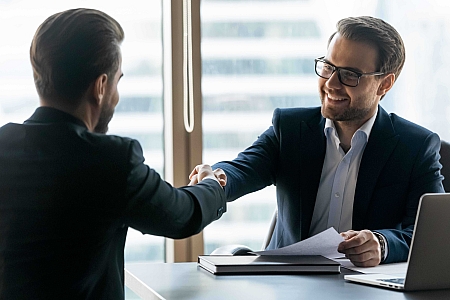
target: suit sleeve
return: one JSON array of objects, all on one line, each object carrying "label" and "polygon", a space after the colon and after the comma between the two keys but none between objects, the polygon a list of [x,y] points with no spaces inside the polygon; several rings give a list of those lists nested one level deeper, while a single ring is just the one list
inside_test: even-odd
[{"label": "suit sleeve", "polygon": [[420,198],[425,193],[443,193],[444,191],[442,184],[443,177],[440,173],[441,165],[439,161],[440,157],[439,153],[440,145],[440,139],[436,134],[432,133],[425,139],[419,152],[412,171],[407,200],[405,208],[405,212],[400,229],[388,229],[376,230],[386,238],[388,250],[388,253],[384,263],[398,262],[407,260],[413,233],[416,215]]},{"label": "suit sleeve", "polygon": [[175,238],[184,238],[200,232],[206,226],[219,218],[226,210],[225,194],[222,187],[215,180],[206,179],[194,186],[175,188],[160,178],[156,171],[145,165],[141,147],[137,141],[131,141],[129,155],[130,166],[127,181],[126,197],[127,201],[124,213],[125,224],[144,233]]},{"label": "suit sleeve", "polygon": [[227,184],[225,187],[227,201],[233,201],[238,198],[249,193],[254,192],[276,183],[276,173],[279,157],[279,140],[276,134],[273,125],[261,134],[253,144],[242,152],[232,161],[223,161],[213,165],[212,168],[220,168],[224,170],[227,176]]}]

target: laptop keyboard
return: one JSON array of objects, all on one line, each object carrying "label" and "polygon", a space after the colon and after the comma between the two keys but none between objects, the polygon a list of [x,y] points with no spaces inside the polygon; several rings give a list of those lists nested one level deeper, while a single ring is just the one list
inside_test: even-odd
[{"label": "laptop keyboard", "polygon": [[405,278],[393,278],[391,279],[379,279],[380,281],[399,284],[404,284]]}]

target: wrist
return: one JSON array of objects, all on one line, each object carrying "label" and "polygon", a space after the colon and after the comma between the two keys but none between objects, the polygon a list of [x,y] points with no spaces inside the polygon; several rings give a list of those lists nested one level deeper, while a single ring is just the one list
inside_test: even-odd
[{"label": "wrist", "polygon": [[378,240],[380,247],[381,257],[381,261],[382,263],[385,259],[386,249],[386,241],[383,235],[377,232],[372,231],[372,232]]}]

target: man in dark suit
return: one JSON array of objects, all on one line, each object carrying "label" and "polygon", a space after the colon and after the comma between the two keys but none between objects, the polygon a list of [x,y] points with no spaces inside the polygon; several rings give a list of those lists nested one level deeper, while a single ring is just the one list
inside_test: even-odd
[{"label": "man in dark suit", "polygon": [[0,129],[0,299],[124,299],[124,247],[128,226],[145,233],[174,238],[184,238],[199,232],[208,224],[217,219],[225,212],[226,204],[223,187],[226,177],[220,169],[213,172],[209,166],[197,168],[199,185],[176,189],[162,180],[154,170],[145,165],[141,147],[136,140],[105,134],[119,98],[117,86],[122,75],[120,45],[125,35],[119,23],[106,14],[96,10],[76,9],[58,13],[48,18],[38,29],[33,39],[30,52],[35,82],[41,105],[24,124],[7,124]]},{"label": "man in dark suit", "polygon": [[273,125],[233,161],[221,162],[213,166],[222,168],[229,179],[225,188],[228,201],[233,201],[241,196],[273,184],[277,187],[278,221],[268,249],[278,248],[295,243],[333,226],[346,239],[337,248],[357,266],[374,266],[382,262],[387,263],[407,260],[420,195],[429,192],[443,192],[439,158],[440,139],[437,135],[394,114],[388,114],[378,103],[391,88],[401,72],[405,58],[404,44],[398,32],[391,26],[380,19],[369,17],[345,18],[337,23],[337,31],[330,38],[326,55],[315,60],[315,70],[319,77],[318,88],[322,106],[315,108],[276,109],[273,118]]}]

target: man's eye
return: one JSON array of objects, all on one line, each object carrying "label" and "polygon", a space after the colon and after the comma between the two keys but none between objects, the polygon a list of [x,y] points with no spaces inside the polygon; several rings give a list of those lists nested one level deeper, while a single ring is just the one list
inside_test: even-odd
[{"label": "man's eye", "polygon": [[325,64],[324,63],[323,68],[324,70],[328,71],[332,71],[333,69],[333,67],[331,65]]},{"label": "man's eye", "polygon": [[349,79],[356,79],[358,78],[358,74],[354,72],[347,70],[342,70],[341,68],[341,76],[345,77]]}]

